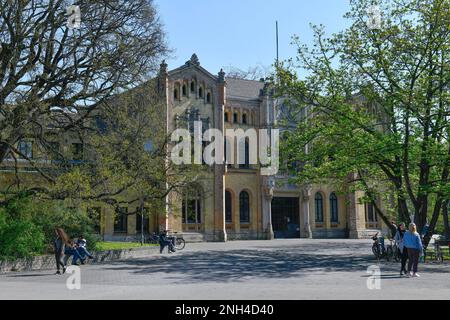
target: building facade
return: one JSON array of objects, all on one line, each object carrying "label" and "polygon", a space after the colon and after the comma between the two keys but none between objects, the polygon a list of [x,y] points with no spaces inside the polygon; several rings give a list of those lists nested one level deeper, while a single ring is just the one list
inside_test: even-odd
[{"label": "building facade", "polygon": [[[234,158],[234,164],[210,166],[193,190],[170,198],[167,215],[166,227],[186,234],[197,234],[206,241],[219,241],[241,239],[304,238],[358,238],[370,236],[381,229],[387,229],[377,219],[373,206],[362,203],[363,192],[351,192],[344,194],[336,192],[331,185],[290,185],[288,176],[280,172],[273,176],[262,175],[260,166],[248,163],[248,159],[242,164],[237,164],[238,148],[244,151],[247,158],[248,140],[225,145],[225,155],[230,152]],[[169,133],[178,127],[191,128],[193,121],[201,121],[203,129],[216,128],[224,132],[228,129],[268,129],[277,127],[277,120],[284,115],[281,111],[282,102],[274,98],[273,91],[264,81],[254,81],[226,78],[222,69],[216,76],[204,69],[195,54],[186,64],[169,72],[163,63],[159,77],[167,102],[167,117]],[[230,146],[236,149],[230,151]]]},{"label": "building facade", "polygon": [[[338,193],[331,184],[309,185],[293,185],[289,183],[289,176],[281,172],[271,176],[261,174],[261,166],[248,163],[249,140],[236,143],[224,145],[225,155],[234,159],[234,163],[219,164],[211,166],[205,165],[200,178],[183,193],[170,193],[166,200],[165,211],[153,212],[148,216],[127,215],[127,212],[135,212],[140,203],[124,206],[116,212],[110,207],[101,204],[85,209],[96,213],[99,217],[98,230],[106,240],[120,240],[135,239],[141,232],[150,233],[168,229],[182,233],[188,241],[215,241],[285,238],[365,238],[387,227],[377,217],[373,207],[362,203],[363,192]],[[158,77],[158,87],[165,102],[165,118],[168,135],[179,127],[192,131],[194,122],[201,122],[203,131],[212,127],[223,132],[228,129],[269,129],[277,127],[279,118],[283,116],[282,101],[275,98],[269,85],[263,81],[256,81],[228,78],[222,70],[215,76],[201,66],[198,58],[195,54],[183,66],[169,71],[167,65],[162,63]],[[60,142],[73,150],[74,156],[82,160],[82,148],[74,137]],[[13,169],[1,168],[0,185],[9,185],[14,178]],[[32,158],[36,150],[31,141],[24,141],[18,146]],[[39,174],[28,169],[26,183],[39,184]],[[243,152],[245,161],[239,165],[236,157]],[[379,203],[380,208],[386,204]]]}]

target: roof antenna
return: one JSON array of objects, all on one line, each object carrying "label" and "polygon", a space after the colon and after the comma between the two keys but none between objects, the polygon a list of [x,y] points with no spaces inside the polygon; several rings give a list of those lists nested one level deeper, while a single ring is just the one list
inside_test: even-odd
[{"label": "roof antenna", "polygon": [[276,67],[275,73],[276,71],[276,77],[277,83],[279,79],[278,78],[279,59],[279,38],[278,25],[278,21],[276,21]]},{"label": "roof antenna", "polygon": [[276,21],[276,64],[278,68],[279,58],[279,45],[278,28],[278,21]]}]

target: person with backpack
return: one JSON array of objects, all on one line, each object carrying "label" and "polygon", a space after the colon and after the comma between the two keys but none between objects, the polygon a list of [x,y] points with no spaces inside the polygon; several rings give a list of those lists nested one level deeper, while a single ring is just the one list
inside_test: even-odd
[{"label": "person with backpack", "polygon": [[82,265],[83,263],[84,265],[86,258],[94,259],[94,258],[91,253],[87,250],[87,243],[86,239],[84,239],[83,235],[79,235],[79,236],[75,244],[75,249],[78,253],[78,256],[74,256],[72,263],[76,265],[79,256]]},{"label": "person with backpack", "polygon": [[78,265],[76,261],[81,260],[81,257],[78,251],[77,250],[76,245],[72,240],[68,240],[70,241],[66,244],[64,254],[65,254],[64,263],[66,266],[68,262],[68,259],[72,256],[73,256],[72,263],[72,265]]}]

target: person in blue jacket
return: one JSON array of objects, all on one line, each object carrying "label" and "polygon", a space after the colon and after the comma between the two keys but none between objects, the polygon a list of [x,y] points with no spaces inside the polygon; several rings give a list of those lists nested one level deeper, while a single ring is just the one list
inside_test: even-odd
[{"label": "person in blue jacket", "polygon": [[424,255],[422,242],[420,236],[417,232],[416,224],[410,223],[408,232],[407,230],[403,237],[403,246],[407,249],[408,255],[408,277],[419,277],[421,276],[417,273],[418,269],[419,257],[422,257]]}]

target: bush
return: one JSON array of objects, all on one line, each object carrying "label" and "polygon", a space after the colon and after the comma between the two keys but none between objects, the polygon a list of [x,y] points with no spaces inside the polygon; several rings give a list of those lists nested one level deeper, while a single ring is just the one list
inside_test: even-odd
[{"label": "bush", "polygon": [[19,195],[11,200],[5,206],[0,208],[0,259],[7,257],[9,259],[27,257],[40,254],[53,252],[53,243],[56,237],[55,232],[55,228],[62,227],[71,238],[76,238],[82,233],[88,242],[88,247],[93,249],[100,238],[94,234],[94,224],[91,218],[83,210],[65,207],[61,201],[44,201],[26,196]]},{"label": "bush", "polygon": [[40,228],[29,221],[22,221],[5,219],[0,227],[0,257],[13,260],[17,258],[25,258],[44,253],[46,248],[44,234],[41,228]]}]

